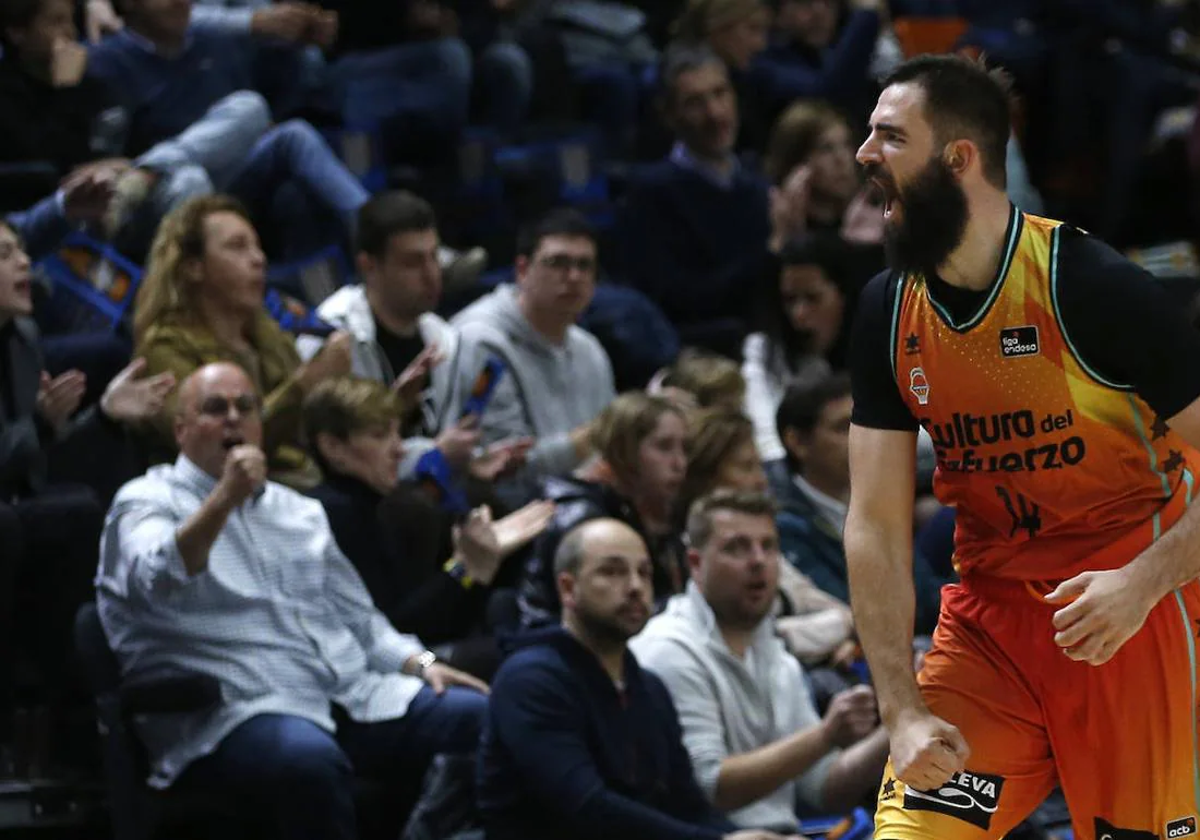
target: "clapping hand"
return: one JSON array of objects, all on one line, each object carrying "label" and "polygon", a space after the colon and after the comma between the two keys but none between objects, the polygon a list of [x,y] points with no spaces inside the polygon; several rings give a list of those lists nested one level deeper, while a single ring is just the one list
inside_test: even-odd
[{"label": "clapping hand", "polygon": [[35,404],[37,413],[57,432],[61,431],[67,420],[73,415],[80,405],[86,389],[86,376],[78,370],[71,370],[53,378],[46,372],[42,372]]},{"label": "clapping hand", "polygon": [[100,401],[100,409],[109,418],[118,422],[135,422],[155,416],[162,410],[168,395],[176,384],[174,374],[167,372],[145,378],[137,378],[146,368],[145,359],[137,358],[124,368],[110,383]]},{"label": "clapping hand", "polygon": [[510,474],[522,466],[528,453],[535,443],[534,438],[516,438],[495,443],[487,447],[482,454],[475,456],[470,463],[470,474],[480,481],[493,482],[502,477]]},{"label": "clapping hand", "polygon": [[554,513],[554,503],[547,501],[533,502],[497,521],[493,521],[490,508],[485,505],[471,511],[462,525],[454,528],[453,537],[456,558],[462,562],[472,579],[486,585],[493,580],[503,559],[531,541],[546,529]]},{"label": "clapping hand", "polygon": [[436,344],[429,344],[417,356],[397,377],[391,386],[406,408],[416,404],[420,397],[432,369],[443,361],[445,356]]}]

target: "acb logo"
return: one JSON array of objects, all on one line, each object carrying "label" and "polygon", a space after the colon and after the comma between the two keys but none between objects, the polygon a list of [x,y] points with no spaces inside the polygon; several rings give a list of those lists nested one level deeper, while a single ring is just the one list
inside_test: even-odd
[{"label": "acb logo", "polygon": [[1169,840],[1176,840],[1197,835],[1198,832],[1197,819],[1195,815],[1170,821],[1166,824],[1165,837]]}]

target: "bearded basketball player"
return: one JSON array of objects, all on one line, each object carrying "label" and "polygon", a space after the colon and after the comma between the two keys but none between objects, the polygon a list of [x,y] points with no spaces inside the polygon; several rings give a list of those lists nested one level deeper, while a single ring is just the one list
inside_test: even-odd
[{"label": "bearded basketball player", "polygon": [[[873,279],[862,296],[852,344],[854,414],[850,435],[852,489],[845,535],[855,617],[890,738],[891,760],[880,791],[875,835],[878,840],[984,840],[1001,837],[1029,814],[1056,785],[1063,787],[1078,840],[1199,840],[1200,772],[1197,762],[1197,634],[1200,618],[1200,504],[1191,509],[1200,440],[1200,339],[1152,278],[1096,238],[1060,222],[1023,213],[1005,197],[1005,154],[1011,106],[1004,79],[971,59],[925,55],[902,65],[887,79],[857,158],[883,196],[889,271]],[[914,605],[911,565],[914,447],[919,427],[930,433],[937,453],[935,495],[956,510],[955,561],[962,582],[946,589],[932,649],[914,678],[911,654]]]}]

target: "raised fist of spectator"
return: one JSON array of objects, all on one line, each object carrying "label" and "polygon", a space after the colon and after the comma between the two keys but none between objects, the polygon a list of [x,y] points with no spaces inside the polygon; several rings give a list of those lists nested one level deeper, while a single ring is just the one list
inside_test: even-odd
[{"label": "raised fist of spectator", "polygon": [[35,404],[37,412],[45,422],[58,432],[79,407],[86,389],[86,376],[78,370],[70,370],[52,379],[46,371],[42,372]]},{"label": "raised fist of spectator", "polygon": [[100,410],[112,420],[126,423],[139,421],[157,415],[162,409],[167,396],[176,384],[174,374],[166,372],[147,378],[139,378],[146,368],[145,359],[137,358],[116,375],[106,389],[100,401]]},{"label": "raised fist of spectator", "polygon": [[226,504],[232,508],[238,507],[265,483],[267,470],[265,455],[259,447],[251,444],[239,444],[230,449],[225,459],[221,477],[213,492]]},{"label": "raised fist of spectator", "polygon": [[857,742],[874,730],[878,722],[877,708],[874,691],[869,686],[859,685],[835,695],[830,702],[822,723],[825,728],[828,742],[832,747],[845,748]]}]

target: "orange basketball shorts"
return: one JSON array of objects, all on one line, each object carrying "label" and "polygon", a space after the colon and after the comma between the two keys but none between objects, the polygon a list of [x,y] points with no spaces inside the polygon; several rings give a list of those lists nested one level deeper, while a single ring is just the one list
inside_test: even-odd
[{"label": "orange basketball shorts", "polygon": [[1058,784],[1065,794],[1077,840],[1200,840],[1200,746],[1197,741],[1197,636],[1200,631],[1200,583],[1194,582],[1167,597],[1152,610],[1144,627],[1107,663],[1098,667],[1070,660],[1053,642],[1052,616],[1057,607],[1043,603],[1024,583],[976,576],[944,589],[939,625],[918,681],[931,711],[959,728],[972,750],[965,769],[936,791],[908,790],[887,767],[879,795],[875,831],[876,840],[979,840],[1002,837],[1032,812]]}]

